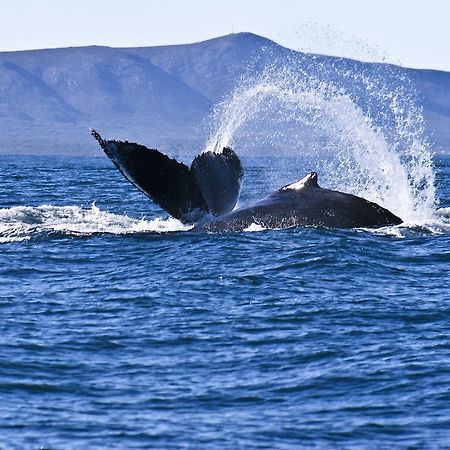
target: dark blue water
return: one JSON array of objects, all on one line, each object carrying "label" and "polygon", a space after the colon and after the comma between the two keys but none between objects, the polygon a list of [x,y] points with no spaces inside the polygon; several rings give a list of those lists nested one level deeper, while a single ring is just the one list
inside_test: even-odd
[{"label": "dark blue water", "polygon": [[[0,162],[0,329],[0,449],[206,448],[331,448],[450,448],[450,229],[447,209],[429,226],[398,227],[383,231],[308,229],[197,235],[182,231],[183,227],[167,216],[124,180],[107,159],[1,157]],[[450,157],[436,158],[437,189],[443,209],[450,207]],[[246,197],[258,191],[264,164],[249,162],[246,168]]]}]

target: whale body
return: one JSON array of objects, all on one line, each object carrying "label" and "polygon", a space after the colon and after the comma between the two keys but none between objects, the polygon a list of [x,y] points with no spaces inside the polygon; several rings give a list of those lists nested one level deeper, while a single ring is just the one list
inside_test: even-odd
[{"label": "whale body", "polygon": [[357,196],[319,187],[317,173],[311,172],[301,180],[283,187],[264,199],[198,225],[191,231],[200,232],[242,231],[255,224],[267,229],[278,229],[303,226],[342,228],[377,227],[400,224],[402,220],[386,209],[377,204]]},{"label": "whale body", "polygon": [[318,184],[317,172],[311,172],[301,180],[283,187],[264,199],[233,211],[239,197],[242,185],[243,171],[239,158],[231,148],[225,147],[219,152],[205,152],[198,155],[189,167],[171,158],[155,149],[150,149],[142,145],[126,141],[104,140],[97,131],[92,130],[92,134],[106,154],[113,162],[125,178],[174,217],[187,224],[194,224],[191,232],[208,232],[241,231],[255,224],[267,229],[278,229],[302,226],[341,228],[376,227],[401,224],[402,220],[385,208],[358,196],[322,188]]}]

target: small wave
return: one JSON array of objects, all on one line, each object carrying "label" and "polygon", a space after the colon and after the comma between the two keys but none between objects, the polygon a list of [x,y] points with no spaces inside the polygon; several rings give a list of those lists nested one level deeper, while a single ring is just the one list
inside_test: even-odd
[{"label": "small wave", "polygon": [[[36,207],[20,206],[0,209],[0,244],[5,243],[27,241],[37,236],[44,235],[87,236],[99,234],[112,234],[119,235],[139,233],[164,233],[189,230],[190,227],[171,217],[167,218],[157,218],[150,220],[133,218],[100,210],[93,202],[90,208],[82,208],[78,206],[62,206],[44,205]],[[450,233],[450,208],[439,208],[427,219],[404,222],[397,226],[389,226],[376,229],[370,228],[360,228],[359,231],[402,238],[414,235],[427,235],[446,234]],[[263,226],[254,223],[242,231],[247,232],[258,232],[266,230]]]},{"label": "small wave", "polygon": [[450,208],[441,208],[436,210],[427,218],[418,220],[408,220],[397,226],[389,226],[375,229],[371,228],[362,228],[361,230],[370,232],[374,234],[391,236],[401,238],[416,235],[429,235],[450,234]]},{"label": "small wave", "polygon": [[56,233],[69,236],[87,236],[95,234],[127,234],[152,232],[161,233],[186,230],[190,228],[173,218],[162,219],[158,218],[151,220],[131,218],[125,215],[115,214],[100,210],[93,202],[90,208],[82,208],[78,206],[62,206],[44,205],[36,207],[22,206],[0,209],[0,243],[17,242],[26,241],[37,235]]},{"label": "small wave", "polygon": [[440,208],[435,211],[435,215],[441,218],[443,218],[441,219],[449,224],[450,224],[450,207],[445,207],[447,208]]}]

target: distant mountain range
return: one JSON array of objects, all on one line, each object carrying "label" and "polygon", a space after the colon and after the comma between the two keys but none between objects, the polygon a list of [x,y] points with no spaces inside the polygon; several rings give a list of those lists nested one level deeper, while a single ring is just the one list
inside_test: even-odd
[{"label": "distant mountain range", "polygon": [[[98,148],[89,134],[89,127],[96,127],[106,136],[139,141],[166,151],[197,152],[206,138],[206,122],[214,104],[221,100],[233,88],[252,62],[255,70],[264,63],[264,59],[296,53],[262,37],[249,33],[238,33],[198,43],[182,45],[138,48],[80,47],[0,53],[0,154],[98,154]],[[450,73],[430,70],[403,69],[414,82],[422,99],[426,123],[426,129],[437,149],[450,150]],[[326,56],[302,55],[306,58],[321,58],[329,64],[340,64],[347,60]],[[352,61],[352,64],[367,68],[376,64]]]}]

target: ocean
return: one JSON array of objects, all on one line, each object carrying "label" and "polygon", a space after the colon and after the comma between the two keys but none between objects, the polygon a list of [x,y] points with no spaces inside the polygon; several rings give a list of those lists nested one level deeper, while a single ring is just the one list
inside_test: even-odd
[{"label": "ocean", "polygon": [[[197,235],[165,213],[123,179],[107,158],[0,156],[0,395],[0,449],[59,449],[190,448],[194,449],[403,448],[450,448],[450,156],[434,156],[436,203],[433,213],[416,218],[413,211],[404,225],[374,230],[305,228]],[[245,181],[242,203],[306,175],[292,163],[272,177],[268,158],[244,159]],[[403,198],[397,194],[395,179],[389,187],[400,206]]]}]

